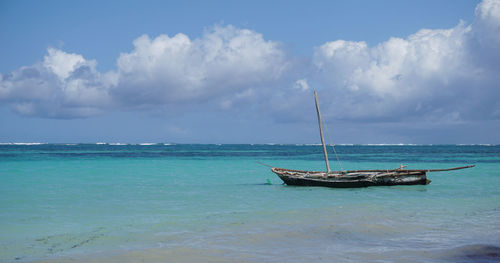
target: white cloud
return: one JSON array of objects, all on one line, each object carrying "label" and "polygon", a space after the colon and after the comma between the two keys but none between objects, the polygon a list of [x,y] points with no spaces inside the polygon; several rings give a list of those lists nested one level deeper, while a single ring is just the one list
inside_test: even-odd
[{"label": "white cloud", "polygon": [[57,49],[49,48],[43,62],[27,67],[23,67],[5,75],[0,75],[0,100],[10,104],[13,110],[22,115],[31,116],[39,116],[53,118],[66,118],[83,117],[95,115],[111,103],[107,91],[113,80],[112,74],[101,74],[95,70],[96,62],[86,60],[80,55],[67,53]]},{"label": "white cloud", "polygon": [[496,28],[500,27],[500,1],[496,0],[484,0],[476,7],[475,14],[479,21],[489,25],[490,26]]},{"label": "white cloud", "polygon": [[27,67],[20,68],[4,76],[0,75],[0,100],[10,104],[14,110],[20,114],[54,118],[66,118],[90,116],[110,107],[123,107],[127,108],[142,107],[180,107],[185,104],[196,104],[202,102],[210,102],[219,107],[228,109],[237,102],[247,100],[255,95],[254,88],[263,86],[279,79],[287,67],[285,54],[277,42],[266,41],[262,35],[250,30],[236,28],[232,26],[216,26],[210,30],[206,31],[201,38],[192,40],[187,36],[180,33],[174,36],[161,35],[152,39],[145,34],[134,41],[134,49],[128,53],[122,53],[117,60],[117,70],[101,74],[96,69],[96,61],[85,59],[82,55],[69,53],[53,48],[49,48],[43,62]]},{"label": "white cloud", "polygon": [[213,99],[219,96],[227,97],[228,94],[238,94],[246,89],[261,85],[279,79],[287,65],[284,54],[278,43],[264,40],[262,35],[250,30],[236,28],[232,26],[223,27],[217,26],[206,32],[201,38],[192,40],[184,34],[178,34],[172,37],[161,35],[153,39],[143,35],[134,41],[134,50],[129,53],[122,53],[118,59],[119,85],[113,90],[113,94],[122,100],[133,105],[142,104],[171,104]]},{"label": "white cloud", "polygon": [[495,118],[494,113],[499,109],[496,101],[499,97],[498,84],[500,68],[499,51],[500,43],[497,38],[500,34],[500,1],[484,1],[476,8],[476,21],[469,27],[462,22],[452,29],[423,29],[406,38],[392,38],[371,48],[364,42],[356,42],[339,40],[326,43],[315,49],[313,61],[318,77],[325,88],[322,92],[331,99],[329,113],[339,118],[358,119],[383,119],[402,120],[409,117],[429,120],[446,119],[457,121],[462,118],[486,119]]},{"label": "white cloud", "polygon": [[301,79],[297,80],[294,84],[294,88],[299,90],[302,91],[306,91],[310,89],[310,88],[306,79]]},{"label": "white cloud", "polygon": [[95,69],[96,61],[86,61],[81,55],[68,53],[52,48],[48,48],[47,52],[48,54],[44,57],[43,66],[51,71],[55,74],[62,80],[66,79],[75,69],[81,66],[89,66]]}]

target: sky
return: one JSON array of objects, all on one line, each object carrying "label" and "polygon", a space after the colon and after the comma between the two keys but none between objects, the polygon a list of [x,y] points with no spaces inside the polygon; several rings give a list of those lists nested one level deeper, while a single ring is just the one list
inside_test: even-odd
[{"label": "sky", "polygon": [[424,144],[500,144],[500,20],[500,0],[378,1],[46,1],[2,0],[0,7],[0,142],[92,143],[96,142],[243,143],[319,143],[319,137],[312,90],[317,90],[326,128],[327,142],[340,144],[395,143]]}]

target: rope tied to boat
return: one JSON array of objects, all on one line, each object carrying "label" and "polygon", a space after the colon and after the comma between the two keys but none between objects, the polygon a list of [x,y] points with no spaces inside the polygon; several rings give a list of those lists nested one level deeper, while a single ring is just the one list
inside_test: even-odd
[{"label": "rope tied to boat", "polygon": [[326,121],[324,124],[326,132],[330,142],[333,149],[333,151],[336,157],[336,159],[341,171],[345,171],[344,170],[342,166],[337,153],[332,139],[331,138],[328,128],[326,124]]},{"label": "rope tied to boat", "polygon": [[262,162],[255,160],[253,161],[259,164],[273,168],[274,167],[268,164],[266,164]]}]

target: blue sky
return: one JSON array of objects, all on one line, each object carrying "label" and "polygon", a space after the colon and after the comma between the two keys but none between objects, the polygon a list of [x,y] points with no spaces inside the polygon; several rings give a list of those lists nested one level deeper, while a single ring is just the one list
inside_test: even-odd
[{"label": "blue sky", "polygon": [[500,127],[499,81],[500,65],[500,3],[495,0],[481,1],[300,1],[42,1],[1,1],[0,6],[0,43],[0,142],[161,142],[206,143],[318,143],[312,89],[317,89],[329,131],[335,143],[500,143],[496,132]]}]

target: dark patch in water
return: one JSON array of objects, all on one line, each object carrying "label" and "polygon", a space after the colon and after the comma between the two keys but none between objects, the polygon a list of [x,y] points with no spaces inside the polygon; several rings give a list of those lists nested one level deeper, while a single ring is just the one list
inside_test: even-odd
[{"label": "dark patch in water", "polygon": [[479,263],[500,262],[500,247],[489,245],[469,245],[467,246],[460,247],[452,250],[452,254],[449,260],[453,262],[470,262]]}]

